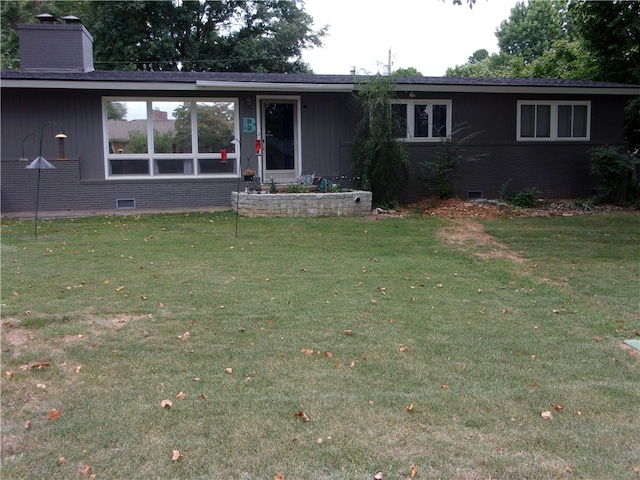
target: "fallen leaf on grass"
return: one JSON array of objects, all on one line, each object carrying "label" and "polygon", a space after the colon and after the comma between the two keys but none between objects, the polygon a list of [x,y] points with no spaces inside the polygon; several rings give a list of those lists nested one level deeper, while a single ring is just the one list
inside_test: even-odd
[{"label": "fallen leaf on grass", "polygon": [[374,475],[373,480],[383,480],[384,477],[382,472],[378,472]]},{"label": "fallen leaf on grass", "polygon": [[274,480],[284,480],[285,478],[281,472],[280,471],[276,471],[274,475]]},{"label": "fallen leaf on grass", "polygon": [[405,345],[401,345],[399,351],[402,353],[404,353],[408,351],[408,347]]},{"label": "fallen leaf on grass", "polygon": [[9,380],[11,379],[13,375],[13,371],[5,371],[5,375]]},{"label": "fallen leaf on grass", "polygon": [[24,428],[26,429],[30,429],[31,427],[31,422],[30,420],[26,420],[24,423]]},{"label": "fallen leaf on grass", "polygon": [[51,363],[47,362],[40,362],[34,364],[29,367],[29,370],[38,370],[49,367]]},{"label": "fallen leaf on grass", "polygon": [[172,454],[171,459],[173,462],[179,461],[183,459],[183,455],[177,450],[172,450]]},{"label": "fallen leaf on grass", "polygon": [[206,401],[207,399],[208,401],[208,396],[204,394],[201,394],[199,398]]},{"label": "fallen leaf on grass", "polygon": [[414,478],[417,474],[417,467],[416,469],[415,465],[411,465],[411,478]]},{"label": "fallen leaf on grass", "polygon": [[82,368],[81,364],[80,366],[79,364],[77,367],[76,365],[75,372],[77,374],[79,374]]},{"label": "fallen leaf on grass", "polygon": [[310,422],[310,418],[308,416],[304,411],[301,410],[297,412],[292,416],[302,418],[304,422]]},{"label": "fallen leaf on grass", "polygon": [[88,476],[91,474],[92,468],[91,466],[87,465],[84,466],[84,467],[80,469],[79,474],[84,476]]},{"label": "fallen leaf on grass", "polygon": [[307,356],[311,356],[313,354],[314,350],[310,348],[302,348],[300,351]]},{"label": "fallen leaf on grass", "polygon": [[349,330],[346,330],[344,331],[345,335],[352,335],[353,333],[353,331],[348,329]]},{"label": "fallen leaf on grass", "polygon": [[122,291],[125,287],[126,286],[124,286],[120,286],[115,289],[117,293],[118,292]]},{"label": "fallen leaf on grass", "polygon": [[176,397],[180,400],[184,400],[185,399],[187,395],[182,391],[178,393]]},{"label": "fallen leaf on grass", "polygon": [[47,388],[45,384],[39,383],[38,384],[37,382],[36,387],[41,389],[45,389]]},{"label": "fallen leaf on grass", "polygon": [[51,421],[55,421],[60,418],[61,414],[61,410],[55,409],[53,409],[48,412],[48,419]]},{"label": "fallen leaf on grass", "polygon": [[172,401],[168,399],[167,399],[160,401],[160,405],[162,408],[169,409],[172,407]]},{"label": "fallen leaf on grass", "polygon": [[541,418],[546,419],[551,419],[552,417],[552,412],[550,411],[545,411],[541,413]]},{"label": "fallen leaf on grass", "polygon": [[233,372],[233,369],[229,367],[227,368],[225,368],[225,373],[230,374],[234,373]]},{"label": "fallen leaf on grass", "polygon": [[563,409],[563,407],[557,404],[553,403],[551,405],[554,410],[558,411],[562,411]]},{"label": "fallen leaf on grass", "polygon": [[406,406],[405,405],[405,410],[410,413],[411,412],[414,410],[414,404],[412,403],[410,404]]}]

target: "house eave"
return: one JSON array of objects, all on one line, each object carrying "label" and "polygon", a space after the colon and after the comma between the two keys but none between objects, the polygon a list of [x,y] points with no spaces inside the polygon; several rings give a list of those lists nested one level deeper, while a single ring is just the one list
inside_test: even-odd
[{"label": "house eave", "polygon": [[[139,91],[195,91],[212,90],[218,91],[271,92],[351,92],[358,89],[360,85],[353,83],[297,83],[275,82],[219,81],[157,82],[86,80],[22,79],[12,78],[3,78],[1,88],[53,89]],[[414,83],[400,83],[396,85],[396,92],[463,93],[524,94],[535,94],[608,95],[631,96],[640,95],[640,87],[632,86],[626,87],[559,85],[494,85],[430,83],[426,84]]]}]

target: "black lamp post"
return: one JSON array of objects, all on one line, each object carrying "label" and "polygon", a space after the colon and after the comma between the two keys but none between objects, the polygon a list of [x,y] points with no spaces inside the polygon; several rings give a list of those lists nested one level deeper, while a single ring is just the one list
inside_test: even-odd
[{"label": "black lamp post", "polygon": [[59,141],[59,156],[58,160],[65,160],[64,147],[64,141],[67,137],[59,128],[57,124],[53,122],[47,122],[42,126],[40,134],[32,133],[28,134],[21,140],[22,146],[22,156],[21,161],[26,160],[24,153],[24,142],[31,136],[36,136],[39,140],[39,156],[25,167],[27,169],[36,169],[38,172],[36,196],[35,225],[34,235],[36,239],[38,235],[37,228],[39,204],[39,200],[40,180],[41,170],[48,170],[57,169],[53,165],[42,156],[44,130],[49,125],[54,125],[59,129],[59,133],[55,136]]}]

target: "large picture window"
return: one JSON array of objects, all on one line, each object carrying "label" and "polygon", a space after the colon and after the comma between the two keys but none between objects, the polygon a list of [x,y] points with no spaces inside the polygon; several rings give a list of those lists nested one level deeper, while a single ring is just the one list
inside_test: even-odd
[{"label": "large picture window", "polygon": [[517,140],[523,140],[560,141],[565,140],[590,140],[590,102],[549,102],[537,102],[519,101],[518,106],[518,117]]},{"label": "large picture window", "polygon": [[392,103],[392,107],[398,131],[397,136],[408,141],[431,141],[438,140],[451,134],[451,101],[447,100],[403,100]]},{"label": "large picture window", "polygon": [[[238,160],[235,143],[229,140],[238,135],[237,99],[142,99],[104,98],[105,135],[107,148],[106,157],[106,176],[113,178],[121,178],[126,176],[145,177],[191,177],[205,175],[236,176]],[[222,162],[222,149],[227,150],[227,158]]]}]

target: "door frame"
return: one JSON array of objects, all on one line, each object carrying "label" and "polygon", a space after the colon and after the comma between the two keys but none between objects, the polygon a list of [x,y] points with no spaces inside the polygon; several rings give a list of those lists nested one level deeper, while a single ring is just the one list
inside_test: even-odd
[{"label": "door frame", "polygon": [[[293,178],[283,176],[282,180],[290,182],[294,181],[300,177],[302,170],[301,114],[301,97],[298,95],[256,95],[256,133],[258,140],[259,138],[264,149],[265,144],[265,135],[263,130],[264,124],[264,104],[268,102],[292,102],[294,106],[294,161]],[[264,184],[267,180],[264,175],[267,173],[266,166],[266,156],[261,153],[259,164],[259,174]],[[278,178],[274,178],[277,182]]]}]

